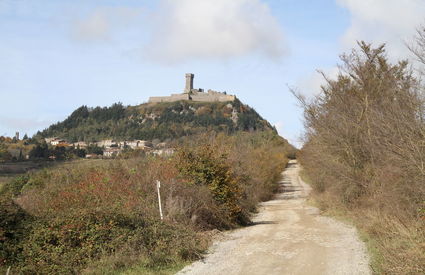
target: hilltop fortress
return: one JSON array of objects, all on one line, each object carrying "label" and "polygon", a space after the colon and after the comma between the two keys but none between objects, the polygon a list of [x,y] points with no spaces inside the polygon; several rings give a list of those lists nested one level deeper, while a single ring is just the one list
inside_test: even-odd
[{"label": "hilltop fortress", "polygon": [[184,91],[182,94],[172,94],[171,96],[151,97],[149,99],[149,103],[170,102],[185,100],[201,102],[221,102],[234,101],[237,97],[233,95],[227,95],[225,91],[224,93],[215,91],[210,89],[206,92],[202,89],[194,89],[193,84],[194,74],[190,73],[186,73],[186,83]]}]

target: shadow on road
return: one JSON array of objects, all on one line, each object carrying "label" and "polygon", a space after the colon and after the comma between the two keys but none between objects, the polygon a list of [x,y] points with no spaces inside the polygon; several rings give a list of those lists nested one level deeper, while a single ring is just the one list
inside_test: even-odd
[{"label": "shadow on road", "polygon": [[264,225],[277,224],[277,222],[273,221],[258,221],[256,222],[251,222],[248,226]]}]

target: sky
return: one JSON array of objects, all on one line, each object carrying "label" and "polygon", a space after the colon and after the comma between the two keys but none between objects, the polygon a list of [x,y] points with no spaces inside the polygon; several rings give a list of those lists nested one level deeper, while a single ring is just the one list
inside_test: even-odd
[{"label": "sky", "polygon": [[294,89],[308,97],[318,94],[323,81],[317,69],[332,77],[336,75],[340,55],[356,46],[356,41],[364,40],[375,45],[386,43],[389,58],[394,61],[411,57],[406,47],[413,39],[416,28],[425,23],[425,0],[190,0],[17,0],[0,0],[0,135],[12,136],[17,131],[31,135],[66,117],[79,106],[108,106],[119,101],[128,106],[146,102],[150,96],[163,96],[184,91],[184,73],[195,73],[194,88],[214,89],[234,94],[243,102],[256,109],[259,114],[276,126],[280,134],[295,145],[301,146],[303,133],[302,111],[290,91]]}]

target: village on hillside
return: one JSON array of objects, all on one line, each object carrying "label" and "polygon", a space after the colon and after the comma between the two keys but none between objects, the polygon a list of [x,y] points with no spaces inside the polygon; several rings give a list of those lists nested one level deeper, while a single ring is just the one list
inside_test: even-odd
[{"label": "village on hillside", "polygon": [[169,156],[174,152],[174,148],[167,148],[167,143],[163,142],[155,144],[149,141],[139,140],[135,140],[117,141],[110,139],[103,140],[96,142],[86,143],[88,142],[81,141],[73,143],[69,143],[67,140],[55,137],[47,138],[44,139],[46,143],[52,146],[69,147],[76,149],[86,149],[90,146],[98,147],[97,153],[93,152],[87,153],[84,158],[112,158],[118,156],[125,150],[140,150],[150,154],[162,156]]},{"label": "village on hillside", "polygon": [[111,139],[102,140],[95,142],[87,142],[81,141],[73,143],[61,138],[55,137],[45,138],[41,141],[25,136],[20,139],[18,131],[13,138],[0,136],[0,163],[11,162],[16,162],[32,160],[64,160],[78,158],[96,159],[105,158],[113,158],[133,152],[159,156],[169,156],[174,153],[174,149],[169,147],[166,142],[153,142],[141,140],[130,140],[118,141]]},{"label": "village on hillside", "polygon": [[[7,137],[0,137],[0,162],[34,160],[63,160],[77,158],[113,158],[132,151],[137,151],[152,155],[167,156],[171,155],[175,151],[164,142],[152,142],[144,140],[135,139],[129,140],[120,140],[106,139],[90,142],[81,141],[75,142],[76,138],[60,138],[61,134],[56,132],[50,133],[31,138],[26,135],[21,139],[19,137],[18,131],[13,138]],[[190,110],[196,113],[199,119],[198,124],[206,126],[214,124],[219,125],[223,124],[223,119],[228,118],[233,127],[238,125],[239,117],[239,113],[233,104],[237,99],[235,95],[231,95],[226,92],[220,92],[209,89],[206,93],[202,88],[194,89],[194,74],[190,73],[185,73],[185,85],[183,93],[175,94],[168,96],[162,96],[150,97],[148,103],[152,106],[158,103],[167,103],[183,101],[214,103],[220,102],[225,104],[225,117],[211,115],[206,117],[207,112],[213,112],[210,108],[204,107],[194,108],[189,106]],[[111,119],[124,114],[124,107],[118,103],[108,108],[99,108],[91,111]],[[84,118],[84,114],[90,115],[90,111],[85,105],[73,112],[72,117],[76,112]],[[143,124],[149,119],[153,121],[160,119],[158,115],[152,112],[146,115],[141,122]],[[171,117],[177,113],[183,117],[188,114],[183,110],[179,111],[173,109],[168,116]],[[245,123],[242,128],[254,129],[256,125],[249,125],[249,119],[244,119]],[[166,140],[171,137],[157,136],[158,140]],[[96,140],[96,138],[91,137],[90,140]]]},{"label": "village on hillside", "polygon": [[[97,158],[101,157],[108,158],[112,158],[119,155],[126,149],[141,150],[147,153],[157,155],[171,155],[175,151],[171,148],[166,148],[166,143],[159,143],[154,146],[152,142],[141,140],[135,140],[117,141],[110,139],[103,140],[96,142],[88,143],[81,141],[73,143],[69,143],[67,140],[56,137],[44,138],[46,143],[52,146],[67,147],[71,147],[75,149],[86,149],[90,146],[94,146],[98,147],[97,153],[93,152],[89,152],[84,156],[87,158]],[[155,97],[149,97],[149,103],[170,102],[174,102],[184,100],[203,102],[231,102],[235,100],[236,96],[227,94],[226,92],[220,92],[209,90],[206,94],[203,89],[194,89],[194,74],[188,72],[185,76],[185,88],[183,94],[172,94],[171,96]],[[232,120],[235,124],[237,121],[237,113],[233,108],[232,116]]]}]

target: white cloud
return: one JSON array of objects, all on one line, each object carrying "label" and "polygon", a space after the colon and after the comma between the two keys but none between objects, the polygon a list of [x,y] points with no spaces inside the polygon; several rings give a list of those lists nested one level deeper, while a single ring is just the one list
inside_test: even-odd
[{"label": "white cloud", "polygon": [[300,93],[305,96],[310,97],[317,95],[321,92],[321,86],[326,84],[325,78],[322,73],[329,79],[335,79],[338,75],[339,71],[338,67],[331,67],[333,68],[323,69],[320,71],[315,71],[311,73],[306,75],[298,80],[297,88]]},{"label": "white cloud", "polygon": [[363,40],[379,44],[386,43],[390,58],[406,58],[409,54],[407,49],[405,43],[411,41],[417,27],[425,22],[425,0],[336,0],[338,4],[348,9],[351,14],[351,25],[345,34],[342,40],[345,51],[354,46],[357,40]]},{"label": "white cloud", "polygon": [[112,39],[112,32],[117,28],[126,26],[141,13],[140,9],[133,9],[125,7],[99,7],[92,11],[90,14],[83,18],[75,21],[73,27],[73,31],[74,37],[78,40],[90,42],[101,41],[107,41]]},{"label": "white cloud", "polygon": [[302,147],[304,143],[302,139],[301,135],[294,134],[297,132],[292,129],[290,129],[289,125],[281,121],[277,121],[274,125],[279,135],[284,138],[288,140],[290,144],[294,145],[295,147],[300,148]]},{"label": "white cloud", "polygon": [[209,58],[221,58],[225,59],[254,53],[258,53],[273,59],[280,59],[285,51],[283,45],[283,35],[278,23],[267,5],[259,0],[169,0],[162,0],[161,4],[153,19],[152,39],[145,49],[146,54],[152,59],[166,63],[182,62],[188,59]]},{"label": "white cloud", "polygon": [[110,31],[110,24],[108,21],[106,14],[102,11],[96,11],[88,17],[82,20],[77,21],[75,27],[75,35],[77,39],[84,40],[108,40]]},{"label": "white cloud", "polygon": [[[375,47],[385,42],[388,56],[393,61],[412,57],[406,45],[413,40],[416,30],[421,24],[425,24],[425,0],[336,0],[337,3],[348,10],[351,16],[351,23],[341,39],[342,52],[348,52],[353,48],[357,48],[357,42],[362,40],[373,43]],[[297,84],[299,91],[306,96],[312,96],[317,95],[320,91],[320,86],[326,83],[320,73],[313,72],[298,80]],[[336,67],[326,69],[320,68],[330,79],[336,79],[339,69]]]}]

